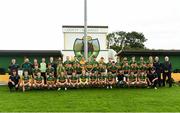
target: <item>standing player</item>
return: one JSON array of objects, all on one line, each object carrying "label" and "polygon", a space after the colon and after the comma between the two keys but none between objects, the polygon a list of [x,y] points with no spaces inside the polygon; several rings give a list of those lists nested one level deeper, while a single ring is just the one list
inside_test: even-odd
[{"label": "standing player", "polygon": [[25,58],[24,63],[23,62],[22,67],[23,71],[26,70],[30,73],[28,74],[32,74],[32,70],[33,66],[31,62],[30,62],[28,58]]},{"label": "standing player", "polygon": [[169,88],[170,87],[172,87],[172,82],[171,78],[172,80],[171,76],[172,66],[169,60],[169,57],[166,56],[165,58],[165,62],[164,60],[162,71],[163,69],[163,86],[165,86],[166,81],[166,77],[168,77]]},{"label": "standing player", "polygon": [[56,83],[57,88],[58,86],[58,90],[62,90],[60,89],[64,88],[64,90],[67,90],[67,86],[69,85],[68,82],[68,80],[64,73],[65,72],[61,72],[61,73],[58,77]]},{"label": "standing player", "polygon": [[12,59],[11,62],[11,63],[8,68],[10,76],[12,74],[13,70],[16,70],[16,73],[18,73],[18,70],[20,66],[18,66],[20,65],[16,63],[16,59]]},{"label": "standing player", "polygon": [[28,70],[24,70],[24,76],[22,77],[22,81],[20,85],[22,88],[23,92],[25,92],[25,90],[29,88],[30,90],[31,86],[31,78],[29,74],[28,75]]},{"label": "standing player", "polygon": [[157,75],[158,75],[158,84],[160,88],[161,86],[161,75],[162,69],[162,65],[159,60],[159,56],[158,58],[156,55],[155,60],[153,64],[154,68],[155,67]]},{"label": "standing player", "polygon": [[62,63],[59,63],[57,66],[56,72],[57,70],[56,74],[57,72],[57,76],[60,76],[62,72],[65,73],[65,68]]},{"label": "standing player", "polygon": [[45,77],[44,78],[44,84],[46,84],[46,69],[47,67],[45,58],[42,58],[42,62],[40,64],[41,76]]},{"label": "standing player", "polygon": [[35,76],[33,86],[34,88],[41,89],[44,87],[44,78],[41,76],[41,72],[39,70],[37,73],[37,76]]}]

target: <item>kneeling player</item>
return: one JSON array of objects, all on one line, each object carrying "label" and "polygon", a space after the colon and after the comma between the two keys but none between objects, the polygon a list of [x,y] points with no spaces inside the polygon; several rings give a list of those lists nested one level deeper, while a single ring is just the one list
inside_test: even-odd
[{"label": "kneeling player", "polygon": [[80,85],[79,83],[80,87],[87,87],[88,85],[89,80],[89,76],[87,75],[85,70],[82,70],[82,75],[80,77]]},{"label": "kneeling player", "polygon": [[60,72],[62,73],[58,76],[56,83],[57,88],[58,86],[58,90],[61,90],[63,87],[66,91],[67,89],[68,83],[68,79],[67,78],[64,74],[64,72]]},{"label": "kneeling player", "polygon": [[112,89],[112,86],[116,84],[115,80],[116,82],[116,77],[114,73],[113,75],[110,71],[107,76],[106,82],[107,84],[107,89],[110,89],[108,88]]},{"label": "kneeling player", "polygon": [[41,71],[37,72],[37,76],[35,76],[34,81],[33,87],[38,89],[42,89],[44,86],[44,79],[41,75],[41,72],[39,72]]},{"label": "kneeling player", "polygon": [[31,86],[30,75],[29,75],[27,70],[24,71],[24,76],[22,77],[22,81],[20,85],[22,88],[22,89],[24,93],[27,88],[31,88]]},{"label": "kneeling player", "polygon": [[55,88],[56,87],[53,75],[53,73],[49,72],[49,74],[47,76],[47,84],[44,86],[47,87],[49,89]]},{"label": "kneeling player", "polygon": [[72,73],[72,78],[71,76],[69,80],[70,84],[70,87],[75,88],[79,87],[78,86],[78,81],[79,83],[78,77],[77,77],[75,72]]},{"label": "kneeling player", "polygon": [[157,89],[156,85],[157,85],[158,80],[158,76],[156,72],[155,74],[155,68],[152,68],[150,72],[147,77],[148,79],[147,78],[148,84],[148,86],[150,86],[154,88],[155,89]]}]

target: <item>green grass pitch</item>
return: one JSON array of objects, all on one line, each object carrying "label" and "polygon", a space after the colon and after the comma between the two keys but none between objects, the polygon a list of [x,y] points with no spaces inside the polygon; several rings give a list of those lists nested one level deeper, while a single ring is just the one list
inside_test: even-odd
[{"label": "green grass pitch", "polygon": [[46,90],[38,91],[39,90],[28,91],[24,93],[22,92],[14,92],[10,93],[7,86],[0,86],[0,111],[9,112],[66,112],[151,112],[155,111],[160,112],[169,112],[171,111],[176,112],[180,111],[180,87],[178,86],[171,88],[166,87],[164,88],[159,88],[158,90],[150,89],[127,89],[129,88],[121,89],[115,88],[111,90],[103,89],[73,89],[65,91]]}]

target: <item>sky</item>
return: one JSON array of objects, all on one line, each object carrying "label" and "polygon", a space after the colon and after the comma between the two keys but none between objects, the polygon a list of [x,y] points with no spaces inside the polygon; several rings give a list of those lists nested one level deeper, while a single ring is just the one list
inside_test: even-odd
[{"label": "sky", "polygon": [[[62,25],[83,25],[84,5],[84,0],[0,0],[0,49],[3,50],[62,50],[64,46],[63,45],[63,40]],[[109,32],[122,31],[130,32],[133,31],[142,32],[148,40],[145,44],[146,47],[152,49],[180,49],[180,0],[88,0],[88,25],[105,25],[109,26]]]}]

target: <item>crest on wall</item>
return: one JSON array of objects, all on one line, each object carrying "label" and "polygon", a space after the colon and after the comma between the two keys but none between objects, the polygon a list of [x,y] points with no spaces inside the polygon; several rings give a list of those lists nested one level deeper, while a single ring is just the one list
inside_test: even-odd
[{"label": "crest on wall", "polygon": [[[96,39],[91,39],[93,38],[89,36],[87,37],[88,43],[88,58],[90,58],[94,56],[97,57],[99,53],[100,49],[100,46],[99,41],[96,37]],[[78,58],[85,56],[84,55],[84,38],[81,39],[77,38],[74,43],[73,49],[74,51],[75,56]]]}]

